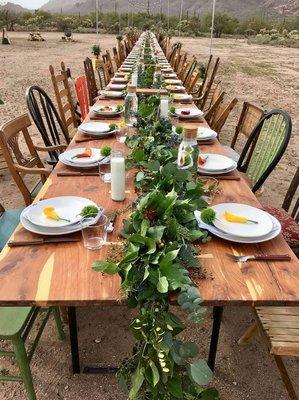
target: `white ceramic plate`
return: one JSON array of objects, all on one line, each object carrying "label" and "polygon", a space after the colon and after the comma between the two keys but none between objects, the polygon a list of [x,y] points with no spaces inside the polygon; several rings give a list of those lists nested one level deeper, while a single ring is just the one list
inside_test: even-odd
[{"label": "white ceramic plate", "polygon": [[[216,218],[213,224],[220,230],[231,235],[246,238],[256,238],[267,235],[273,228],[273,224],[270,215],[266,212],[260,209],[251,206],[246,204],[230,203],[219,204],[211,207],[216,211]],[[225,219],[224,214],[226,210],[236,215],[243,216],[250,219],[258,222],[257,224],[253,223],[241,223],[229,222]]]},{"label": "white ceramic plate", "polygon": [[100,94],[108,98],[120,98],[124,97],[124,95],[122,91],[116,91],[106,90],[102,90],[101,89]]},{"label": "white ceramic plate", "polygon": [[91,134],[98,134],[105,133],[109,132],[110,128],[109,129],[109,124],[105,123],[97,122],[85,122],[87,123],[82,123],[78,128],[79,131],[84,133]]},{"label": "white ceramic plate", "polygon": [[168,91],[173,92],[185,92],[185,88],[184,86],[176,85],[167,85],[166,88]]},{"label": "white ceramic plate", "polygon": [[165,79],[165,83],[169,85],[181,85],[182,83],[180,80],[176,79]]},{"label": "white ceramic plate", "polygon": [[132,70],[132,68],[131,67],[127,67],[123,66],[125,67],[120,67],[120,69],[119,70],[123,72],[131,72]]},{"label": "white ceramic plate", "polygon": [[[187,119],[198,118],[203,117],[204,113],[201,110],[192,108],[177,108],[175,109],[175,113],[174,115],[182,119]],[[183,111],[190,111],[190,114],[186,115],[185,115],[181,113]]]},{"label": "white ceramic plate", "polygon": [[200,228],[208,231],[216,236],[229,241],[240,243],[245,243],[249,244],[260,243],[268,241],[274,238],[280,234],[281,230],[281,226],[279,222],[275,217],[271,216],[273,227],[271,231],[267,235],[256,238],[249,238],[237,237],[226,233],[219,230],[212,225],[205,224],[200,218],[201,212],[196,210],[194,213]]},{"label": "white ceramic plate", "polygon": [[110,84],[106,87],[110,90],[123,90],[125,89],[127,85],[125,84],[111,84],[113,83]]},{"label": "white ceramic plate", "polygon": [[228,157],[219,154],[209,153],[203,153],[199,155],[206,160],[205,164],[200,166],[200,170],[208,172],[218,172],[225,171],[229,169],[231,169],[235,162],[233,160]]},{"label": "white ceramic plate", "polygon": [[[33,224],[39,227],[52,228],[64,227],[69,226],[78,222],[83,218],[80,215],[82,208],[86,206],[91,205],[97,206],[94,202],[88,199],[82,197],[72,196],[63,196],[59,197],[43,200],[26,208],[26,213],[24,214],[29,221]],[[70,221],[58,221],[48,218],[44,215],[43,210],[47,207],[53,207],[58,215],[62,218],[69,220]]]},{"label": "white ceramic plate", "polygon": [[77,158],[76,155],[84,152],[86,148],[73,148],[75,149],[68,150],[63,153],[62,153],[65,160],[70,161],[68,162],[79,164],[77,165],[82,165],[98,163],[103,157],[100,153],[100,149],[92,148],[91,147],[92,155],[88,157]]},{"label": "white ceramic plate", "polygon": [[127,83],[128,81],[129,80],[123,77],[113,77],[112,80],[113,82],[118,83]]},{"label": "white ceramic plate", "polygon": [[166,81],[166,79],[169,80],[167,79],[177,78],[177,75],[174,73],[164,73],[163,75],[165,79]]},{"label": "white ceramic plate", "polygon": [[174,94],[173,98],[175,101],[188,100],[192,100],[192,95],[186,94]]},{"label": "white ceramic plate", "polygon": [[217,133],[211,129],[206,127],[198,127],[198,131],[197,140],[200,141],[206,140],[213,139],[217,137]]},{"label": "white ceramic plate", "polygon": [[[116,106],[111,105],[110,107],[109,105],[109,109],[105,109],[105,107],[106,106],[96,105],[95,105],[91,107],[91,112],[92,110],[95,114],[109,116],[118,115],[122,113],[124,108],[123,107],[121,111],[117,111],[116,109]],[[104,110],[101,109],[103,109],[104,107]]]},{"label": "white ceramic plate", "polygon": [[59,161],[63,163],[63,164],[73,168],[88,169],[95,168],[103,164],[108,164],[110,161],[110,156],[101,158],[99,162],[93,163],[87,164],[89,163],[83,164],[76,163],[76,161],[70,161],[66,159],[65,159],[63,154],[60,154],[59,157]]}]

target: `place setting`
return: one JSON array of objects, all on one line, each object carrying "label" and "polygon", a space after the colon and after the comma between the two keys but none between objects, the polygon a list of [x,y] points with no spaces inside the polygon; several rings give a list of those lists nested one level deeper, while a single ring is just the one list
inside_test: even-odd
[{"label": "place setting", "polygon": [[220,154],[210,153],[203,153],[201,152],[198,157],[197,170],[198,174],[202,175],[217,176],[221,179],[223,175],[230,173],[236,170],[237,164],[235,161],[228,157]]},{"label": "place setting", "polygon": [[90,118],[93,119],[98,119],[116,117],[120,117],[122,114],[124,110],[124,106],[120,104],[114,105],[106,105],[96,104],[90,108]]},{"label": "place setting", "polygon": [[104,97],[102,98],[124,98],[125,96],[124,92],[123,91],[118,89],[117,90],[113,90],[108,88],[104,90],[100,90],[100,95]]},{"label": "place setting", "polygon": [[214,235],[226,240],[238,243],[261,243],[273,239],[281,233],[281,225],[275,217],[260,209],[246,204],[232,203],[222,203],[210,207],[201,212],[196,210],[194,214],[199,226],[199,228],[207,230]]},{"label": "place setting", "polygon": [[203,111],[202,111],[197,108],[180,108],[172,106],[171,108],[170,106],[170,112],[171,116],[181,119],[187,120],[198,119],[202,119],[204,115]]},{"label": "place setting", "polygon": [[[82,133],[81,134],[89,136],[97,139],[101,138],[105,138],[110,136],[114,134],[117,129],[119,129],[119,128],[117,124],[110,124],[102,122],[91,121],[89,122],[85,122],[81,124],[78,128],[78,132]],[[80,141],[80,138],[77,139],[76,137],[76,142]],[[83,140],[86,138],[81,138]]]},{"label": "place setting", "polygon": [[[59,161],[65,165],[77,169],[89,169],[96,168],[102,164],[106,164],[110,162],[110,156],[111,150],[108,146],[104,146],[101,148],[95,148],[89,147],[81,148],[75,148],[68,150],[64,152],[59,155]],[[68,176],[65,174],[61,174],[57,173],[58,176]]]}]

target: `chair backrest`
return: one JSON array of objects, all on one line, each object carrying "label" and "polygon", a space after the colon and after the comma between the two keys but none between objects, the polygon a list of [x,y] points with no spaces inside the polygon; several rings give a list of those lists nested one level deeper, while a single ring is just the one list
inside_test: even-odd
[{"label": "chair backrest", "polygon": [[194,93],[193,92],[194,90],[195,94],[198,90],[195,89],[198,85],[200,81],[200,73],[198,70],[194,70],[192,74],[190,76],[188,80],[185,84],[186,91],[190,94]]},{"label": "chair backrest", "polygon": [[211,128],[217,132],[219,137],[221,131],[231,112],[238,102],[237,98],[234,98],[225,103],[225,92],[221,92],[216,100],[214,104],[217,104],[217,107],[213,107],[206,113],[206,118]]},{"label": "chair backrest", "polygon": [[219,67],[219,63],[220,61],[219,57],[217,57],[214,64],[212,64],[212,60],[211,56],[210,56],[205,76],[204,77],[200,93],[198,94],[202,96],[200,103],[201,110],[202,108],[203,110],[207,101],[216,75]]},{"label": "chair backrest", "polygon": [[74,83],[78,100],[80,108],[81,114],[81,120],[83,123],[83,121],[89,113],[89,104],[88,93],[86,77],[84,76],[80,76],[76,78],[75,79]]},{"label": "chair backrest", "polygon": [[103,62],[102,62],[97,65],[97,68],[98,78],[100,85],[100,89],[103,90],[108,84],[110,80],[109,75],[109,74],[105,65]]},{"label": "chair backrest", "polygon": [[295,202],[292,211],[290,212],[290,209],[299,186],[299,167],[297,167],[297,169],[287,192],[283,203],[282,206],[286,211],[291,213],[290,214],[296,222],[299,222],[299,197],[298,195],[296,200],[295,198]]},{"label": "chair backrest", "polygon": [[121,61],[117,50],[116,47],[113,47],[113,51],[114,61],[116,65],[117,69],[120,68],[121,64]]},{"label": "chair backrest", "polygon": [[185,85],[188,81],[190,78],[190,77],[196,68],[197,66],[197,61],[195,57],[193,57],[193,61],[189,64],[189,67],[186,72],[183,78],[183,85]]},{"label": "chair backrest", "polygon": [[[47,146],[59,145],[61,142],[69,144],[70,140],[69,136],[55,107],[52,101],[45,91],[37,85],[33,85],[26,89],[26,101],[29,112],[34,122],[40,133],[44,143]],[[58,160],[58,155],[57,151],[50,151],[49,153],[51,161],[55,164]]]},{"label": "chair backrest", "polygon": [[241,134],[248,138],[254,128],[265,114],[263,110],[255,105],[248,102],[244,102],[243,105],[239,120],[235,129],[235,133],[231,143],[231,148],[235,148],[236,142],[240,134]]},{"label": "chair backrest", "polygon": [[26,205],[30,205],[32,201],[31,192],[28,188],[23,178],[27,174],[39,174],[42,182],[45,182],[47,176],[43,173],[44,166],[32,142],[28,129],[32,125],[28,114],[23,115],[3,124],[0,128],[0,145],[9,170],[13,178],[21,192],[24,198]]},{"label": "chair backrest", "polygon": [[62,70],[57,75],[52,65],[49,66],[50,73],[56,100],[58,107],[59,113],[65,129],[70,137],[72,137],[75,129],[78,126],[75,111],[74,102],[69,85],[67,73],[63,62],[61,65]]},{"label": "chair backrest", "polygon": [[281,110],[276,110],[276,109],[267,113],[260,121],[253,130],[246,143],[238,161],[238,169],[246,174],[249,178],[252,184],[252,191],[255,192],[260,188],[276,166],[283,155],[286,149],[290,139],[292,130],[292,122],[289,114]]},{"label": "chair backrest", "polygon": [[91,59],[87,57],[84,61],[84,67],[88,90],[89,98],[89,105],[92,106],[95,102],[95,98],[97,97],[98,93],[98,89],[96,84],[96,80],[93,66],[92,61]]},{"label": "chair backrest", "polygon": [[109,50],[106,50],[107,66],[108,71],[110,79],[114,76],[114,72],[115,73],[113,64],[110,52]]}]

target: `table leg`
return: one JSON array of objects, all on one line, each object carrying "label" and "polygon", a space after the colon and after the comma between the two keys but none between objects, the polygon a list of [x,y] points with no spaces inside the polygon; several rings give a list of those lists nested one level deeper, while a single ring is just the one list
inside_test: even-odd
[{"label": "table leg", "polygon": [[76,309],[74,306],[70,306],[69,308],[68,306],[68,319],[70,338],[71,350],[72,366],[72,370],[73,374],[80,373],[80,365],[79,352],[78,339],[77,322],[76,313]]},{"label": "table leg", "polygon": [[213,324],[209,351],[208,364],[211,370],[214,371],[216,358],[219,335],[221,325],[221,321],[223,312],[223,307],[221,306],[217,306],[213,307]]}]

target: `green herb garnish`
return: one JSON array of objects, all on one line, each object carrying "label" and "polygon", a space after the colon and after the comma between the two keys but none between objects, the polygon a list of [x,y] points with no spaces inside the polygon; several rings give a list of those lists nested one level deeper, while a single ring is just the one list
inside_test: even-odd
[{"label": "green herb garnish", "polygon": [[114,130],[118,129],[118,125],[116,124],[111,124],[110,123],[109,128],[110,133],[112,131],[116,131]]},{"label": "green herb garnish", "polygon": [[110,146],[103,146],[100,151],[100,153],[101,155],[106,157],[110,156],[111,152],[111,150],[112,150]]},{"label": "green herb garnish", "polygon": [[123,106],[121,105],[116,105],[116,109],[115,107],[116,112],[121,112],[123,110]]},{"label": "green herb garnish", "polygon": [[88,205],[90,206],[86,206],[81,210],[80,215],[83,217],[95,217],[97,216],[99,211],[97,207],[93,205]]},{"label": "green herb garnish", "polygon": [[216,212],[211,208],[207,208],[201,212],[201,220],[205,223],[211,225],[212,225],[214,221],[216,218]]},{"label": "green herb garnish", "polygon": [[183,132],[183,127],[181,126],[176,126],[175,131],[177,134],[182,134]]}]

